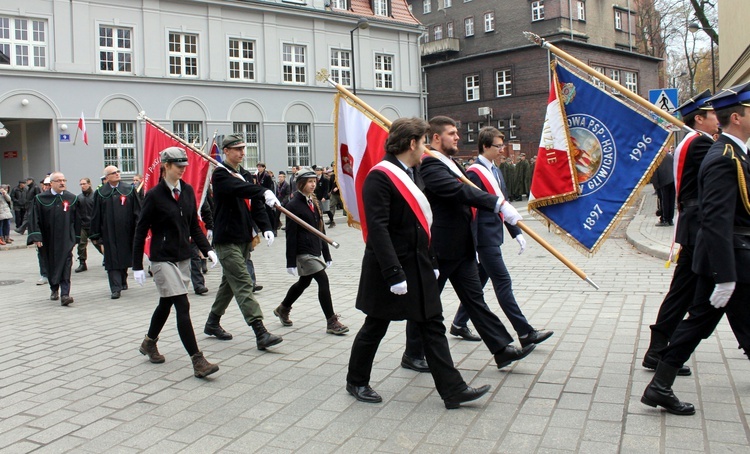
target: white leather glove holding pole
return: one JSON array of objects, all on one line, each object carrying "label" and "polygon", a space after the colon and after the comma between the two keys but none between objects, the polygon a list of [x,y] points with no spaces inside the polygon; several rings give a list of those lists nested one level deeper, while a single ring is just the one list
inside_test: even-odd
[{"label": "white leather glove holding pole", "polygon": [[272,191],[268,190],[264,191],[265,204],[272,208],[276,207],[276,205],[281,205],[279,201],[273,193]]},{"label": "white leather glove holding pole", "polygon": [[292,268],[287,268],[287,272],[291,275],[294,276],[298,276],[298,272],[296,267],[290,267]]}]

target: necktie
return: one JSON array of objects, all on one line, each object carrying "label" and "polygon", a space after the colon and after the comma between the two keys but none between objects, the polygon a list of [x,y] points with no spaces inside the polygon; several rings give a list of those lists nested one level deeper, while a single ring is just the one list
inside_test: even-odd
[{"label": "necktie", "polygon": [[180,191],[179,189],[175,187],[172,192],[175,200],[178,201],[180,196]]},{"label": "necktie", "polygon": [[311,211],[314,212],[315,210],[313,203],[311,199],[307,199],[308,205]]},{"label": "necktie", "polygon": [[414,181],[414,172],[413,168],[407,168],[406,171],[412,181]]},{"label": "necktie", "polygon": [[504,197],[507,191],[504,180],[501,174],[496,166],[492,165],[492,172],[494,175],[499,184],[501,191],[503,193]]}]

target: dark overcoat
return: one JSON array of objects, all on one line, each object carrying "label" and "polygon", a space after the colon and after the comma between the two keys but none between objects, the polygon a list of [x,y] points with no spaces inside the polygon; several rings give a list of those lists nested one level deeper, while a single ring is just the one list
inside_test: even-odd
[{"label": "dark overcoat", "polygon": [[[362,264],[356,307],[371,317],[389,320],[409,320],[423,322],[442,313],[437,280],[434,274],[437,264],[429,246],[428,235],[403,197],[387,175],[380,171],[371,171],[365,180],[362,193],[367,229],[366,247]],[[404,295],[396,295],[390,292],[390,286],[405,281],[408,292]],[[387,153],[384,159],[402,169],[403,167],[393,155]],[[415,174],[415,183],[422,190],[423,184],[418,170]]]},{"label": "dark overcoat", "polygon": [[701,164],[713,143],[713,139],[709,135],[699,134],[692,139],[686,149],[680,153],[685,153],[683,162],[679,192],[676,196],[677,206],[679,213],[675,236],[675,241],[684,246],[694,245],[700,224],[700,216],[698,204],[698,174]]},{"label": "dark overcoat", "polygon": [[[322,255],[325,262],[331,261],[330,249],[327,243],[292,220],[287,217],[286,224],[286,268],[292,268],[297,267],[296,260],[296,255],[309,254],[317,257]],[[298,217],[308,224],[325,233],[325,229],[321,220],[321,214],[319,206],[315,206],[315,210],[310,210],[304,195],[298,192],[296,196],[288,201],[286,207],[290,212]]]},{"label": "dark overcoat", "polygon": [[735,282],[750,284],[750,217],[742,201],[741,191],[747,192],[747,188],[740,188],[738,183],[737,162],[739,162],[745,181],[750,181],[750,161],[739,145],[723,133],[709,150],[700,167],[698,187],[701,216],[701,227],[697,235],[695,252],[693,260],[693,271],[698,274],[712,277],[716,283]]}]

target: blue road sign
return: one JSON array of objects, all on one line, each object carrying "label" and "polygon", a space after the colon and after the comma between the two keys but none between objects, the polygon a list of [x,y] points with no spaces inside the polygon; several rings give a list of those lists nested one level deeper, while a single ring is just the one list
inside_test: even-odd
[{"label": "blue road sign", "polygon": [[59,138],[60,142],[70,142],[70,134],[59,134]]},{"label": "blue road sign", "polygon": [[649,101],[660,109],[670,113],[678,106],[678,92],[677,88],[661,88],[657,89],[649,90]]}]

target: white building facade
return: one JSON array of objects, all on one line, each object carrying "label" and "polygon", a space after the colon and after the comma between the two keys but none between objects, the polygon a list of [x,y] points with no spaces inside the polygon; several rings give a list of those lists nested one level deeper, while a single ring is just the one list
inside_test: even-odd
[{"label": "white building facade", "polygon": [[[329,165],[333,159],[333,96],[336,89],[315,79],[318,70],[327,69],[341,84],[352,87],[352,69],[356,70],[356,93],[388,118],[422,115],[420,93],[419,23],[409,14],[404,0],[376,0],[374,5],[356,0],[331,2],[327,0],[259,1],[203,0],[114,0],[108,1],[10,0],[0,3],[0,120],[10,134],[0,140],[0,180],[11,185],[28,176],[38,179],[54,169],[65,173],[72,191],[80,177],[99,178],[105,165],[118,165],[126,179],[143,171],[144,122],[137,119],[140,111],[167,128],[199,146],[218,134],[244,133],[248,146],[245,165],[252,169],[257,162],[265,162],[271,171],[287,170],[291,165]],[[75,139],[78,118],[84,114],[90,144]],[[360,17],[368,18],[368,28],[356,28]]]}]

